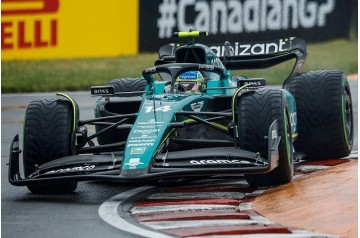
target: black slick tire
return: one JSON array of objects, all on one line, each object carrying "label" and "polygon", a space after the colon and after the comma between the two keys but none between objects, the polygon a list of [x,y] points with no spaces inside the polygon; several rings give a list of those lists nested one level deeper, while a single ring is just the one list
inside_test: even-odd
[{"label": "black slick tire", "polygon": [[323,71],[311,71],[300,75],[292,79],[286,87],[295,98],[297,107],[298,129],[298,137],[294,144],[295,150],[306,154],[305,160],[321,160],[342,158],[349,155],[352,149],[354,132],[352,104],[350,89],[346,76],[342,72],[331,70],[325,70]]},{"label": "black slick tire", "polygon": [[294,172],[293,151],[292,138],[288,112],[287,111],[287,105],[285,96],[282,90],[262,89],[253,92],[244,94],[239,101],[238,106],[238,124],[239,142],[240,148],[246,150],[254,152],[259,152],[261,157],[268,159],[268,141],[267,137],[269,128],[273,121],[277,119],[278,125],[278,134],[281,138],[279,146],[279,157],[278,166],[273,170],[264,174],[245,174],[245,178],[251,187],[264,187],[275,186],[288,183],[292,180]]},{"label": "black slick tire", "polygon": [[[56,99],[33,100],[27,108],[25,116],[24,135],[24,144],[23,163],[25,176],[29,176],[35,171],[38,166],[58,158],[71,155],[72,120],[73,116],[71,106],[67,101]],[[49,194],[61,194],[73,192],[77,186],[77,182],[68,182],[66,183],[43,184],[35,185],[29,185],[28,188],[32,193]]]},{"label": "black slick tire", "polygon": [[[129,92],[144,91],[144,90],[146,86],[146,80],[142,80],[137,78],[119,78],[121,79],[116,79],[112,80],[107,83],[107,86],[114,86],[114,89],[115,93],[125,92]],[[139,96],[143,93],[134,93],[130,94],[118,95],[121,97],[126,97]]]}]

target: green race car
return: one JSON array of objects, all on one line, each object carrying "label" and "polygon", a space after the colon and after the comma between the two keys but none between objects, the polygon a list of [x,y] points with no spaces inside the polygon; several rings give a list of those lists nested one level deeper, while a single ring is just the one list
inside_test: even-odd
[{"label": "green race car", "polygon": [[[100,96],[95,106],[95,119],[80,120],[78,104],[68,95],[59,93],[57,98],[50,100],[36,100],[31,102],[26,110],[22,159],[24,168],[24,177],[20,173],[20,160],[19,136],[15,136],[11,148],[9,167],[9,182],[17,186],[26,185],[33,193],[67,193],[76,190],[77,182],[91,180],[129,182],[136,181],[209,176],[223,174],[244,175],[247,182],[254,187],[274,186],[290,182],[294,175],[294,161],[301,159],[314,160],[341,158],[350,154],[353,141],[353,127],[352,104],[349,85],[343,72],[331,70],[300,73],[307,54],[305,41],[298,38],[285,38],[274,41],[212,45],[194,43],[195,36],[207,36],[206,32],[191,31],[175,33],[177,37],[189,38],[188,44],[171,44],[161,47],[155,65],[142,71],[141,78],[114,79],[104,86],[91,87],[91,95]],[[295,64],[281,89],[267,88],[265,79],[231,75],[233,70],[267,68],[295,58]],[[87,129],[89,125],[95,126],[95,133],[90,135]]]}]

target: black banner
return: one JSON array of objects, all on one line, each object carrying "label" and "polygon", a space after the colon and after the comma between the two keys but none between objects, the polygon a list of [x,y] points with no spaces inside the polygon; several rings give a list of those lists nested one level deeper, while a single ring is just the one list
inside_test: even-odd
[{"label": "black banner", "polygon": [[188,0],[140,0],[140,8],[139,51],[157,51],[160,46],[172,42],[182,42],[187,40],[173,38],[173,32],[178,31],[200,30],[209,32],[209,36],[197,40],[203,43],[217,43],[226,41],[256,41],[269,40],[291,36],[302,38],[308,42],[316,42],[339,38],[349,38],[350,22],[354,0],[239,0],[206,0],[202,1]]}]

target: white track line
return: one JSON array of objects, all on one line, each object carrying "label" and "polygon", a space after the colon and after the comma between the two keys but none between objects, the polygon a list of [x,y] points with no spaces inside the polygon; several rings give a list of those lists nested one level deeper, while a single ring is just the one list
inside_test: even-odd
[{"label": "white track line", "polygon": [[152,238],[170,238],[174,236],[167,235],[142,228],[135,225],[127,221],[123,218],[118,215],[117,211],[118,207],[127,199],[141,192],[154,188],[153,186],[142,186],[144,187],[139,187],[119,194],[111,198],[103,203],[99,208],[98,213],[103,220],[113,226],[123,231],[133,234],[139,235],[143,237]]},{"label": "white track line", "polygon": [[262,225],[266,225],[273,224],[273,222],[260,220],[240,219],[233,219],[225,220],[227,219],[222,220],[221,219],[217,220],[195,220],[175,221],[171,221],[149,222],[142,222],[142,224],[150,227],[154,229],[157,229],[161,230],[165,229],[186,228],[199,228],[211,226],[229,226],[236,225],[241,226]]},{"label": "white track line", "polygon": [[131,213],[134,214],[151,214],[164,213],[175,212],[194,211],[207,211],[212,210],[210,211],[223,210],[234,210],[238,208],[238,206],[232,205],[214,205],[212,204],[208,205],[204,205],[201,204],[197,205],[172,205],[156,206],[138,207],[134,207],[131,209]]},{"label": "white track line", "polygon": [[315,172],[317,171],[326,169],[331,167],[333,166],[317,165],[300,165],[296,167],[296,172],[308,173]]},{"label": "white track line", "polygon": [[358,151],[352,151],[350,155],[344,158],[347,159],[351,159],[358,158]]},{"label": "white track line", "polygon": [[245,211],[253,210],[252,205],[252,203],[250,202],[248,203],[240,203],[240,206],[239,204],[238,208],[240,212]]},{"label": "white track line", "polygon": [[338,236],[327,235],[319,233],[309,231],[309,232],[300,233],[286,234],[258,234],[238,235],[220,235],[202,236],[190,236],[187,238],[316,238],[338,238]]},{"label": "white track line", "polygon": [[256,197],[262,195],[265,191],[265,189],[258,189],[254,191],[251,193],[246,193],[245,197],[249,198],[250,197]]},{"label": "white track line", "polygon": [[245,195],[245,193],[237,192],[186,192],[182,193],[171,193],[155,194],[149,197],[149,199],[194,199],[209,198],[234,199],[243,199]]}]

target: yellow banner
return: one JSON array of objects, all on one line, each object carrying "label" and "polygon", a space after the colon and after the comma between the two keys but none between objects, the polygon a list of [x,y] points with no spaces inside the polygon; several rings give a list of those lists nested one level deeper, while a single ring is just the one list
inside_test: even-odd
[{"label": "yellow banner", "polygon": [[84,57],[106,57],[126,55],[133,55],[138,53],[138,0],[104,0],[100,1],[96,0],[1,0],[1,44],[2,60],[27,59],[81,58]]}]

